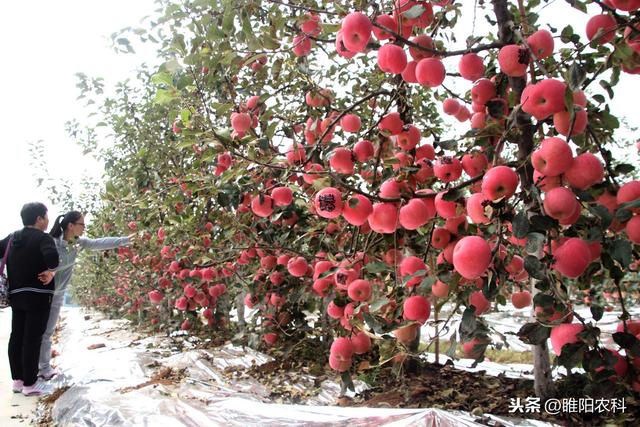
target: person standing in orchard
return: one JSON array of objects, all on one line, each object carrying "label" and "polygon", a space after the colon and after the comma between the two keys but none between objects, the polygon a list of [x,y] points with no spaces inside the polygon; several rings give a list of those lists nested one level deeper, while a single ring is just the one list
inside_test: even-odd
[{"label": "person standing in orchard", "polygon": [[53,238],[61,262],[56,270],[56,286],[46,329],[43,336],[39,360],[39,376],[46,380],[53,378],[58,373],[50,364],[51,354],[52,336],[56,326],[67,288],[71,280],[73,269],[78,255],[81,250],[107,250],[129,245],[134,234],[124,237],[108,237],[92,239],[82,236],[85,229],[85,217],[80,211],[71,211],[57,217],[50,234]]},{"label": "person standing in orchard", "polygon": [[22,393],[27,396],[37,396],[43,394],[46,388],[42,382],[38,382],[38,360],[43,334],[46,328],[51,304],[55,289],[54,272],[60,263],[53,238],[45,232],[49,223],[46,205],[37,202],[25,204],[20,212],[24,228],[13,233],[0,241],[0,253],[5,255],[9,286],[9,297],[12,314],[12,321],[8,352],[14,393]]}]

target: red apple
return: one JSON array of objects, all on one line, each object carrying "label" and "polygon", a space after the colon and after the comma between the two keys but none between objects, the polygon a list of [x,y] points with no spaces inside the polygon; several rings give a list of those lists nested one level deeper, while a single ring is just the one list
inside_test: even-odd
[{"label": "red apple", "polygon": [[423,325],[430,316],[431,309],[430,302],[426,297],[418,295],[410,297],[406,299],[403,305],[403,316],[405,320],[412,320],[418,322]]},{"label": "red apple", "polygon": [[525,47],[513,44],[507,45],[501,48],[498,54],[498,60],[501,72],[510,77],[521,77],[525,75],[530,61],[530,52]]},{"label": "red apple", "polygon": [[425,204],[422,199],[415,198],[410,200],[407,204],[400,209],[399,216],[399,221],[403,228],[410,230],[414,230],[426,224],[434,216],[429,216],[430,212],[426,209]]},{"label": "red apple", "polygon": [[534,116],[538,120],[542,120],[554,114],[565,110],[565,103],[564,98],[566,87],[565,83],[555,79],[548,78],[536,83],[527,85],[523,91],[521,97],[522,110]]},{"label": "red apple", "polygon": [[473,305],[475,308],[475,313],[477,317],[490,309],[491,305],[490,301],[487,300],[482,291],[479,290],[472,293],[469,298],[469,305]]},{"label": "red apple", "polygon": [[455,157],[449,156],[442,156],[435,161],[434,168],[434,173],[437,178],[446,183],[457,180],[461,176],[462,172],[462,165],[459,160]]},{"label": "red apple", "polygon": [[373,205],[373,210],[367,219],[370,227],[375,233],[387,234],[395,232],[398,224],[399,214],[397,206],[393,203],[377,203]]},{"label": "red apple", "polygon": [[558,248],[557,248],[553,254],[555,261],[553,268],[563,275],[563,276],[574,279],[580,276],[584,272],[591,261],[591,253],[588,244],[584,241],[578,238],[569,238]]},{"label": "red apple", "polygon": [[513,169],[506,166],[495,166],[488,170],[485,174],[482,181],[482,193],[488,200],[495,201],[509,198],[514,194],[519,183],[519,179],[517,174]]},{"label": "red apple", "polygon": [[370,39],[373,26],[367,15],[361,12],[352,12],[343,19],[341,28],[342,34],[342,42],[345,48],[352,52],[362,52],[365,50]]},{"label": "red apple", "polygon": [[570,147],[563,139],[555,137],[551,137],[543,140],[539,149],[533,152],[531,156],[532,165],[540,174],[548,176],[556,176],[560,175],[570,168],[573,161],[573,155]]},{"label": "red apple", "polygon": [[407,65],[407,57],[403,48],[395,44],[389,43],[380,47],[378,51],[377,63],[380,69],[384,72],[395,74],[399,74],[403,72]]},{"label": "red apple", "polygon": [[351,282],[348,287],[348,295],[353,301],[364,302],[368,301],[371,297],[372,293],[372,287],[370,282],[366,280],[358,279]]},{"label": "red apple", "polygon": [[467,279],[474,279],[481,276],[489,266],[491,261],[491,250],[487,242],[482,238],[478,236],[466,236],[459,240],[455,246],[453,252],[453,265],[455,270],[463,277]]},{"label": "red apple", "polygon": [[531,49],[533,53],[537,59],[543,59],[548,57],[553,54],[554,46],[554,40],[552,34],[548,30],[542,29],[535,32],[527,38],[527,43]]},{"label": "red apple", "polygon": [[545,195],[543,203],[544,210],[547,215],[560,221],[565,220],[572,216],[579,207],[579,203],[577,200],[575,195],[571,190],[564,187],[557,187],[548,191]]},{"label": "red apple", "polygon": [[432,88],[440,86],[444,81],[446,74],[445,68],[441,60],[436,58],[424,58],[419,61],[415,69],[416,78],[421,85]]},{"label": "red apple", "polygon": [[[422,271],[428,272],[428,268],[423,261],[419,258],[415,256],[410,256],[403,258],[400,264],[400,276],[403,277],[415,275],[417,272]],[[419,274],[411,279],[406,283],[406,286],[411,287],[419,284],[422,280],[426,273],[422,274]]]},{"label": "red apple", "polygon": [[315,209],[318,215],[324,218],[331,219],[338,217],[342,212],[343,207],[342,196],[338,189],[331,187],[326,187],[319,191],[314,198],[314,203]]},{"label": "red apple", "polygon": [[462,77],[467,80],[474,81],[480,78],[484,75],[484,66],[483,61],[481,57],[475,53],[468,53],[462,56],[458,64],[458,69]]},{"label": "red apple", "polygon": [[483,78],[476,81],[473,86],[471,90],[472,99],[474,103],[483,106],[487,103],[486,102],[492,99],[496,96],[496,89],[495,85],[490,79]]},{"label": "red apple", "polygon": [[585,190],[593,185],[601,182],[604,178],[604,167],[598,158],[594,155],[592,153],[586,152],[575,157],[571,165],[564,173],[564,177],[568,182],[570,186],[581,190]]},{"label": "red apple", "polygon": [[586,34],[589,41],[594,41],[598,44],[604,44],[612,41],[615,35],[617,27],[617,22],[614,17],[608,14],[599,14],[591,17],[587,23],[586,28]]},{"label": "red apple", "polygon": [[584,325],[577,323],[571,323],[569,324],[561,324],[552,328],[550,337],[552,346],[554,353],[558,356],[560,355],[563,347],[567,344],[581,342],[577,335],[584,330]]},{"label": "red apple", "polygon": [[352,342],[355,354],[363,354],[367,352],[371,347],[371,339],[366,333],[362,332],[358,332],[353,334],[351,338],[351,342]]},{"label": "red apple", "polygon": [[532,302],[532,297],[530,291],[522,291],[520,292],[516,292],[512,294],[511,299],[512,303],[515,308],[520,309],[530,306]]},{"label": "red apple", "polygon": [[307,271],[308,265],[304,257],[299,256],[290,259],[287,264],[287,269],[289,273],[295,277],[303,277]]}]

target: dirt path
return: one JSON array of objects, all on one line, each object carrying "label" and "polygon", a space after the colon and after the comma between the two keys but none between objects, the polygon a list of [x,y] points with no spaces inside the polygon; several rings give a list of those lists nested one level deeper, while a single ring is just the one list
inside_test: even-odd
[{"label": "dirt path", "polygon": [[21,394],[14,394],[11,389],[12,383],[7,353],[7,349],[11,326],[11,308],[0,310],[0,424],[4,427],[29,425],[29,420],[33,418],[37,403],[37,397],[26,397]]}]

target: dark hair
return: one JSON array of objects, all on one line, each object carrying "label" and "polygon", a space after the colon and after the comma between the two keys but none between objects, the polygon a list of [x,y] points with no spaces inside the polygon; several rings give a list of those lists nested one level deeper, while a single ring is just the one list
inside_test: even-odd
[{"label": "dark hair", "polygon": [[65,214],[59,215],[56,219],[51,229],[50,234],[53,237],[59,237],[69,224],[77,221],[83,214],[78,211],[70,211]]},{"label": "dark hair", "polygon": [[22,220],[24,226],[31,226],[35,225],[38,217],[44,218],[48,212],[47,207],[43,203],[37,202],[31,202],[33,203],[28,203],[23,206],[20,213]]}]

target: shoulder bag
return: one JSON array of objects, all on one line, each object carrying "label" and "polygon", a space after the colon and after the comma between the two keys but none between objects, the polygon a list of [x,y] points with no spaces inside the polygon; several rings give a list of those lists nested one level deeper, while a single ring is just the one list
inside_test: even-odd
[{"label": "shoulder bag", "polygon": [[5,269],[7,258],[13,239],[13,234],[9,239],[4,255],[0,264],[0,310],[9,306],[9,285],[7,277],[5,273]]}]

